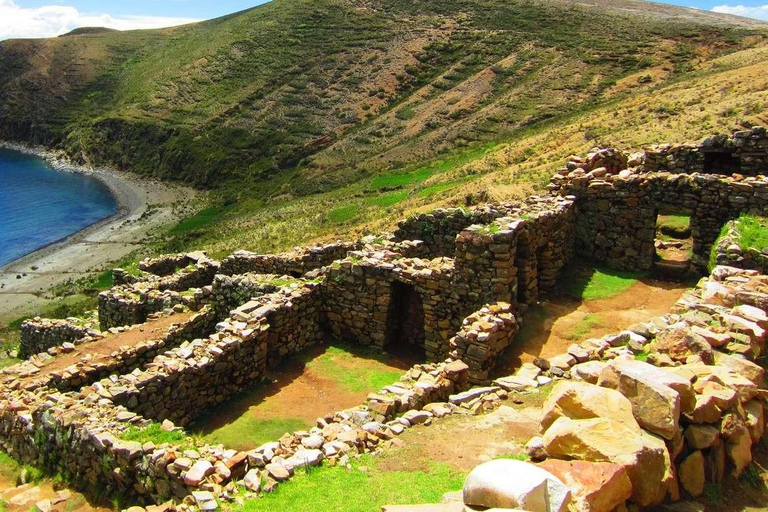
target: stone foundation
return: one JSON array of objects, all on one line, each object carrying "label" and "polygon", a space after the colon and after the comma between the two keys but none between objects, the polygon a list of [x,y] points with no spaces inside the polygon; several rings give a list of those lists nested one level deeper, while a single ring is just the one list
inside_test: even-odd
[{"label": "stone foundation", "polygon": [[298,248],[290,252],[272,255],[265,255],[244,251],[237,251],[223,261],[220,272],[227,275],[246,274],[244,273],[287,275],[293,277],[300,277],[310,271],[318,269],[346,256],[349,251],[360,249],[361,243],[351,243],[339,242],[334,244],[322,245],[317,245],[313,247]]},{"label": "stone foundation", "polygon": [[87,325],[79,325],[67,320],[50,320],[37,317],[33,319],[24,321],[20,327],[21,335],[19,350],[19,358],[25,359],[34,354],[46,351],[51,348],[61,346],[66,343],[78,343],[100,338],[101,333]]}]

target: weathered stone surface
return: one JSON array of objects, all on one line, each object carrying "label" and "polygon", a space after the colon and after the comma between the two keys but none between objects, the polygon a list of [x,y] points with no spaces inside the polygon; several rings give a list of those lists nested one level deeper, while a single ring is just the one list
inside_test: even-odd
[{"label": "weathered stone surface", "polygon": [[571,374],[574,379],[582,380],[591,384],[597,384],[600,376],[607,363],[600,361],[590,361],[574,365],[571,369]]},{"label": "weathered stone surface", "polygon": [[188,470],[184,478],[184,482],[188,485],[195,487],[199,486],[206,477],[214,472],[213,464],[206,460],[199,460]]},{"label": "weathered stone surface", "polygon": [[255,468],[248,471],[244,477],[243,482],[248,490],[259,493],[261,489],[261,475],[258,469]]},{"label": "weathered stone surface", "polygon": [[749,434],[745,429],[736,435],[726,443],[726,451],[728,458],[733,464],[732,472],[733,476],[738,477],[749,464],[752,460],[751,446],[752,442]]},{"label": "weathered stone surface", "polygon": [[620,375],[626,374],[634,379],[646,381],[652,381],[671,388],[679,394],[682,412],[687,412],[692,410],[695,404],[695,393],[690,380],[680,376],[678,373],[671,369],[664,369],[639,361],[625,359],[609,365]]},{"label": "weathered stone surface", "polygon": [[712,446],[716,443],[719,436],[719,428],[709,425],[698,425],[694,424],[687,427],[684,432],[685,439],[689,446],[694,449],[699,450],[708,448]]},{"label": "weathered stone surface", "polygon": [[542,431],[546,431],[553,422],[561,417],[576,419],[585,419],[599,417],[609,418],[617,423],[634,430],[639,430],[639,426],[633,415],[631,402],[620,393],[614,390],[582,382],[575,382],[563,381],[555,386],[544,405],[541,426]]},{"label": "weathered stone surface", "polygon": [[630,497],[632,493],[632,486],[624,466],[607,462],[565,461],[555,459],[548,459],[539,465],[559,478],[571,491],[573,499],[570,507],[577,512],[610,512],[623,505]]},{"label": "weathered stone surface", "polygon": [[648,377],[639,372],[622,372],[619,381],[619,391],[628,398],[632,405],[632,411],[639,424],[648,430],[667,439],[672,439],[679,429],[680,407],[680,396],[675,390]]},{"label": "weathered stone surface", "polygon": [[633,487],[632,500],[643,507],[659,503],[664,499],[672,479],[669,456],[665,445],[662,440],[642,431],[628,428],[608,418],[599,418],[575,420],[561,417],[550,426],[543,436],[545,450],[551,457],[568,458],[598,462],[606,461],[625,466]]},{"label": "weathered stone surface", "polygon": [[533,512],[565,512],[571,499],[571,493],[563,483],[550,473],[534,465],[520,461],[508,459],[499,459],[480,464],[470,473],[465,482],[463,490],[464,503],[469,506],[491,508],[518,508]]},{"label": "weathered stone surface", "polygon": [[757,442],[763,437],[765,430],[765,409],[762,403],[756,400],[752,400],[744,404],[744,408],[747,426],[753,443]]},{"label": "weathered stone surface", "polygon": [[703,491],[705,482],[705,464],[704,457],[701,451],[697,450],[686,457],[679,467],[679,479],[682,486],[688,493],[694,497],[701,495]]}]

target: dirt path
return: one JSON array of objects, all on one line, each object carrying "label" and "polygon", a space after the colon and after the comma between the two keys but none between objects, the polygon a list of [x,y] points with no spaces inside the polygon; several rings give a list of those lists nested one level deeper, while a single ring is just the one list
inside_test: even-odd
[{"label": "dirt path", "polygon": [[688,287],[684,284],[659,281],[647,279],[634,284],[626,290],[610,298],[587,301],[580,301],[562,293],[555,293],[546,300],[528,310],[524,316],[522,329],[513,346],[495,372],[499,376],[512,374],[523,362],[530,362],[536,357],[548,358],[565,352],[570,345],[590,338],[621,331],[638,322],[646,321],[666,313]]},{"label": "dirt path", "polygon": [[[518,409],[504,405],[489,414],[480,416],[465,416],[453,415],[437,420],[433,425],[427,426],[420,425],[409,429],[398,438],[398,445],[381,454],[380,468],[390,471],[428,471],[432,462],[443,462],[460,471],[468,472],[482,462],[505,456],[517,456],[523,453],[523,445],[538,432],[541,409],[529,407]],[[457,436],[461,437],[461,442],[457,442]]]},{"label": "dirt path", "polygon": [[80,362],[87,356],[91,357],[88,363],[95,363],[108,359],[110,355],[119,348],[132,346],[145,341],[163,338],[172,324],[180,324],[186,322],[196,312],[185,312],[169,315],[164,315],[157,319],[135,326],[131,329],[115,334],[108,334],[105,338],[92,342],[78,345],[76,350],[67,354],[62,354],[54,358],[47,364],[41,368],[39,373],[22,380],[22,381],[30,379],[37,380],[43,375],[56,371],[62,370],[73,364]]}]

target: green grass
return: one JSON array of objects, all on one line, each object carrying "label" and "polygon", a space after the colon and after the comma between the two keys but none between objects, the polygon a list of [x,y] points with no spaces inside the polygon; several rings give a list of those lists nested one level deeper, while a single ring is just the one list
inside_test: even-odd
[{"label": "green grass", "polygon": [[417,184],[427,179],[433,174],[434,170],[427,168],[423,168],[416,171],[408,173],[383,175],[375,178],[371,181],[370,188],[375,190],[397,188]]},{"label": "green grass", "polygon": [[574,325],[570,331],[563,336],[567,339],[577,341],[581,340],[594,328],[600,326],[601,320],[597,314],[587,314],[584,318]]},{"label": "green grass", "polygon": [[99,290],[105,290],[110,288],[114,286],[113,274],[111,270],[107,270],[98,275],[94,280],[90,283],[92,288]]},{"label": "green grass", "polygon": [[587,301],[601,299],[611,298],[627,290],[646,274],[639,272],[623,271],[608,269],[595,269],[589,273],[567,273],[561,280],[562,291],[574,298]]},{"label": "green grass", "polygon": [[754,489],[760,489],[765,487],[766,485],[760,473],[760,469],[756,465],[754,462],[748,466],[740,476],[739,481]]},{"label": "green grass", "polygon": [[[768,247],[768,219],[761,216],[750,214],[743,214],[735,220],[739,237],[736,242],[744,252],[749,248],[753,248],[760,251]],[[710,272],[716,267],[717,248],[721,241],[729,232],[730,223],[726,223],[722,228],[710,251],[708,262],[708,268]]]},{"label": "green grass", "polygon": [[664,235],[677,238],[684,238],[686,233],[690,228],[690,215],[658,215],[657,228]]},{"label": "green grass", "polygon": [[196,213],[196,214],[181,221],[175,226],[168,231],[169,235],[177,235],[189,233],[195,231],[212,223],[220,216],[224,209],[220,207],[208,207]]},{"label": "green grass", "polygon": [[0,478],[7,481],[15,483],[21,471],[22,467],[18,462],[5,452],[0,451]]},{"label": "green grass", "polygon": [[376,197],[368,200],[367,204],[374,206],[385,208],[396,204],[406,199],[409,195],[409,191],[402,191],[387,194],[383,194]]},{"label": "green grass", "polygon": [[352,460],[352,469],[341,467],[322,467],[305,474],[300,473],[289,482],[278,486],[277,491],[258,499],[249,500],[240,510],[247,512],[272,511],[299,512],[343,510],[347,512],[368,512],[378,510],[384,505],[393,504],[437,503],[445,492],[461,490],[465,476],[444,463],[432,463],[427,471],[386,471],[371,456],[364,456],[359,460]]},{"label": "green grass", "polygon": [[355,354],[348,346],[338,345],[329,346],[323,354],[307,362],[308,368],[339,384],[345,390],[351,392],[361,392],[378,390],[397,381],[404,372],[400,370],[395,370],[371,367],[360,364],[360,355]]},{"label": "green grass", "polygon": [[133,441],[141,443],[152,442],[158,445],[165,443],[184,445],[190,444],[190,439],[185,433],[178,431],[168,431],[162,430],[160,423],[153,423],[148,426],[143,428],[131,427],[125,433],[121,435],[121,439],[128,441]]},{"label": "green grass", "polygon": [[521,461],[529,461],[530,457],[527,453],[521,452],[510,452],[508,453],[503,453],[499,454],[494,457],[496,459],[509,459]]},{"label": "green grass", "polygon": [[417,194],[418,197],[429,197],[440,192],[456,187],[465,182],[467,180],[458,180],[432,186],[419,190]]},{"label": "green grass", "polygon": [[[313,424],[304,420],[296,418],[274,418],[264,419],[256,418],[246,412],[240,417],[209,433],[199,436],[208,444],[221,444],[230,449],[247,450],[255,448],[267,442],[276,441],[284,434],[310,428]],[[195,432],[193,425],[189,430]]]},{"label": "green grass", "polygon": [[712,483],[705,483],[703,492],[702,497],[708,504],[717,506],[722,504],[724,499],[722,487],[718,484]]},{"label": "green grass", "polygon": [[751,248],[761,251],[768,247],[768,220],[764,217],[748,214],[740,216],[737,220],[740,236],[737,244],[744,250]]},{"label": "green grass", "polygon": [[354,218],[358,212],[358,205],[347,205],[331,210],[328,214],[328,218],[331,222],[335,224],[339,224],[347,222]]}]

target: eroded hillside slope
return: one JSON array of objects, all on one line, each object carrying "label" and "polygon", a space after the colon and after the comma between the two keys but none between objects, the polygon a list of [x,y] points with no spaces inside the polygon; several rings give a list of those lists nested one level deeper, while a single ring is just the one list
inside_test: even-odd
[{"label": "eroded hillside slope", "polygon": [[76,160],[109,165],[206,187],[232,180],[254,181],[277,177],[290,183],[282,190],[295,195],[328,190],[462,148],[488,148],[513,136],[523,127],[534,126],[623,94],[621,82],[633,76],[632,89],[655,87],[673,80],[718,56],[761,43],[765,33],[760,22],[629,0],[574,3],[560,0],[454,1],[276,0],[261,7],[195,25],[154,31],[90,33],[46,40],[0,42],[0,137],[60,147]]}]

